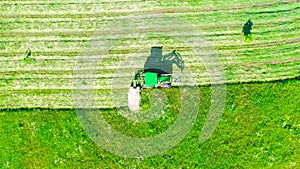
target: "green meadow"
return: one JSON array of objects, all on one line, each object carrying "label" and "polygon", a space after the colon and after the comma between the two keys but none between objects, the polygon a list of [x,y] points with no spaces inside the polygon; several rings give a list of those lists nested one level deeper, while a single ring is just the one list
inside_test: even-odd
[{"label": "green meadow", "polygon": [[[0,6],[0,168],[300,168],[300,57],[299,53],[300,39],[299,19],[300,3],[296,0],[273,1],[269,0],[232,1],[212,0],[187,1],[181,0],[151,1],[106,1],[88,0],[80,2],[71,0],[38,1],[24,0],[9,1],[1,0]],[[111,95],[113,82],[116,72],[129,72],[124,79],[134,75],[127,66],[122,65],[129,55],[149,55],[150,49],[154,42],[164,45],[164,52],[169,52],[175,49],[182,54],[187,69],[192,73],[199,90],[200,100],[198,113],[196,121],[188,135],[174,147],[164,153],[146,158],[127,158],[116,155],[98,146],[84,130],[80,121],[77,117],[73,98],[74,90],[73,82],[76,77],[75,71],[78,56],[94,57],[99,49],[88,46],[99,42],[92,38],[104,27],[123,17],[145,15],[162,14],[180,19],[194,26],[193,29],[200,32],[199,38],[203,38],[209,42],[206,46],[188,45],[177,41],[179,37],[186,38],[193,36],[188,28],[182,27],[182,33],[178,38],[154,34],[139,39],[132,37],[120,37],[115,45],[110,48],[107,55],[97,67],[89,67],[85,72],[94,71],[94,76],[85,78],[94,81],[94,92],[98,108],[111,126],[123,134],[133,137],[152,137],[167,130],[177,118],[181,103],[178,86],[167,89],[159,89],[165,93],[168,107],[163,117],[148,123],[137,123],[129,120],[120,115]],[[206,67],[221,66],[224,75],[222,84],[226,84],[226,98],[224,112],[216,129],[209,139],[203,143],[198,143],[198,138],[210,109],[212,88],[210,78],[206,71]],[[214,49],[219,59],[219,63],[209,62],[205,66],[197,54],[191,54],[191,49]],[[249,18],[253,23],[251,41],[247,42],[243,39],[242,28]],[[152,90],[142,90],[142,108],[150,108],[149,94]],[[24,59],[27,48],[31,51],[30,59]]]}]

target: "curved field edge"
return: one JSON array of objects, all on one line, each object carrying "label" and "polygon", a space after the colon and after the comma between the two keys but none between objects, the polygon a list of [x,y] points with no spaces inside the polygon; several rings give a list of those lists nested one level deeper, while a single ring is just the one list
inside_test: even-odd
[{"label": "curved field edge", "polygon": [[[120,157],[110,153],[99,147],[92,141],[82,128],[74,109],[8,109],[0,111],[0,155],[0,168],[71,168],[75,166],[82,168],[118,168],[122,167],[133,168],[146,168],[150,167],[161,168],[167,167],[176,168],[180,167],[185,168],[266,168],[270,167],[279,168],[298,168],[300,164],[299,154],[300,118],[299,114],[300,110],[300,79],[290,80],[264,83],[238,84],[227,85],[227,93],[226,104],[222,118],[217,128],[211,137],[203,144],[198,143],[198,137],[209,110],[211,89],[208,85],[199,87],[199,93],[202,97],[197,120],[189,134],[177,145],[165,153],[153,157],[136,159]],[[114,128],[125,134],[150,137],[163,131],[166,126],[164,120],[148,124],[140,124],[129,121],[116,116],[117,111],[113,109],[102,109],[106,118]],[[173,114],[165,118],[172,120],[166,124],[172,125]],[[173,91],[178,90],[174,87]]]},{"label": "curved field edge", "polygon": [[[68,109],[79,108],[112,109],[117,108],[121,105],[115,105],[111,94],[112,90],[111,88],[102,88],[84,89],[80,89],[74,90],[71,85],[69,88],[47,88],[43,89],[41,86],[36,88],[30,88],[10,89],[0,90],[0,98],[2,102],[0,105],[0,110],[19,109],[45,108],[56,109]],[[264,81],[260,80],[250,79],[247,81],[230,81],[225,84],[229,86],[234,85],[243,85],[252,84],[275,83],[284,83],[290,81],[300,81],[300,75],[296,76],[288,76],[284,79],[279,80],[277,79],[265,79]],[[74,104],[74,92],[82,92],[86,93],[87,92],[93,92],[95,103],[94,107],[79,107]],[[204,84],[197,87],[201,87],[210,86],[212,85]],[[123,88],[120,88],[120,90],[127,90],[127,86]],[[174,89],[179,88],[177,87],[173,87]]]}]

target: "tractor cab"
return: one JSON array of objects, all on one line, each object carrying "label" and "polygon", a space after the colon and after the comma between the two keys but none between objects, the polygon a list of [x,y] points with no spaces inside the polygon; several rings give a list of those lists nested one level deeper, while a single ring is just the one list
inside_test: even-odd
[{"label": "tractor cab", "polygon": [[145,88],[158,87],[158,86],[161,87],[171,87],[172,79],[172,75],[170,74],[161,74],[154,72],[147,72],[143,73],[145,74],[145,83],[143,87]]}]

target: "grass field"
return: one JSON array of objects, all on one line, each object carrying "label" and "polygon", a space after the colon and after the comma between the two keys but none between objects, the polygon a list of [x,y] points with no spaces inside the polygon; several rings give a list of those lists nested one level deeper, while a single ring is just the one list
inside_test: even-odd
[{"label": "grass field", "polygon": [[[79,168],[182,168],[271,168],[298,168],[300,164],[300,142],[299,138],[300,128],[299,106],[300,102],[300,80],[291,80],[283,82],[254,84],[228,85],[226,105],[224,113],[220,123],[212,137],[203,144],[199,144],[198,139],[204,120],[210,106],[210,87],[200,87],[201,103],[197,120],[191,131],[186,138],[173,148],[164,154],[148,158],[142,158],[136,159],[119,157],[100,148],[93,143],[81,127],[74,110],[33,109],[7,110],[0,113],[1,120],[0,155],[1,153],[0,168],[7,168]],[[134,123],[120,117],[115,110],[111,109],[105,112],[106,119],[118,130],[130,136],[149,137],[162,132],[174,121],[174,113],[169,114],[168,118],[145,124]],[[173,91],[178,90],[174,87]]]},{"label": "grass field", "polygon": [[[7,1],[3,0],[0,3],[0,138],[0,168],[73,168],[77,166],[81,168],[152,168],[278,168],[300,168],[300,121],[299,116],[300,94],[300,57],[299,53],[300,39],[299,15],[300,5],[299,0],[277,0],[225,1],[221,0],[195,1],[172,0],[158,1],[105,1],[88,0],[80,2],[71,0],[38,1],[24,0]],[[111,95],[113,82],[116,72],[127,72],[123,79],[133,77],[132,67],[124,65],[124,60],[130,56],[148,56],[151,45],[159,43],[163,45],[166,53],[176,48],[182,55],[188,70],[192,73],[201,95],[201,101],[197,121],[189,135],[181,142],[165,154],[147,158],[137,159],[125,158],[114,155],[96,146],[84,131],[76,116],[73,98],[73,81],[77,78],[75,70],[78,56],[91,57],[98,56],[98,49],[89,45],[101,43],[92,38],[104,27],[124,16],[150,14],[162,14],[183,20],[194,26],[194,31],[202,33],[196,36],[190,28],[180,27],[183,33],[178,36],[163,36],[155,34],[139,38],[124,35],[116,39],[117,43],[111,48],[98,67],[88,67],[85,72],[93,71],[96,75],[84,78],[94,82],[94,92],[98,107],[104,111],[105,117],[116,129],[129,136],[150,137],[163,132],[173,123],[177,116],[177,88],[167,90],[171,108],[164,118],[148,124],[140,124],[125,120],[117,112]],[[227,94],[225,110],[220,123],[212,137],[202,145],[197,140],[210,106],[211,80],[205,67],[221,67],[225,77],[221,83],[227,83]],[[209,62],[205,66],[199,55],[191,53],[191,49],[201,49],[205,55],[207,49],[214,49],[221,62]],[[254,40],[247,43],[242,38],[242,26],[250,18],[254,23],[252,31]],[[193,36],[203,38],[211,43],[204,45],[180,43],[180,39],[186,39]],[[25,52],[30,47],[34,61],[28,63],[23,60]],[[136,33],[140,35],[152,32],[148,30]],[[145,103],[145,107],[149,106],[147,98],[143,98]],[[164,30],[170,34],[175,33],[171,30]]]}]

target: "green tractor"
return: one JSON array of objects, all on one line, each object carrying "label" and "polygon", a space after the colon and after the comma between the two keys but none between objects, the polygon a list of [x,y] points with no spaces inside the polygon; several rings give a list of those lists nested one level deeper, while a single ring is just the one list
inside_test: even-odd
[{"label": "green tractor", "polygon": [[147,59],[145,63],[144,68],[136,71],[134,78],[132,79],[131,86],[128,93],[128,108],[132,111],[138,111],[140,108],[140,102],[141,98],[140,94],[140,90],[144,88],[151,88],[160,87],[167,88],[171,87],[173,80],[172,76],[173,72],[173,64],[176,64],[179,69],[184,70],[184,62],[180,54],[175,50],[168,54],[162,56],[162,46],[157,47],[151,47],[151,55]]},{"label": "green tractor", "polygon": [[160,47],[152,47],[151,50],[151,54],[147,59],[144,66],[144,69],[141,69],[136,72],[131,84],[131,87],[135,88],[139,87],[141,90],[141,88],[145,88],[162,87],[167,88],[171,87],[172,82],[173,80],[172,76],[173,72],[173,64],[174,64],[178,65],[176,66],[181,69],[181,72],[184,68],[184,62],[182,59],[181,55],[175,50],[168,54],[164,55],[162,55],[162,46],[158,46]]}]

